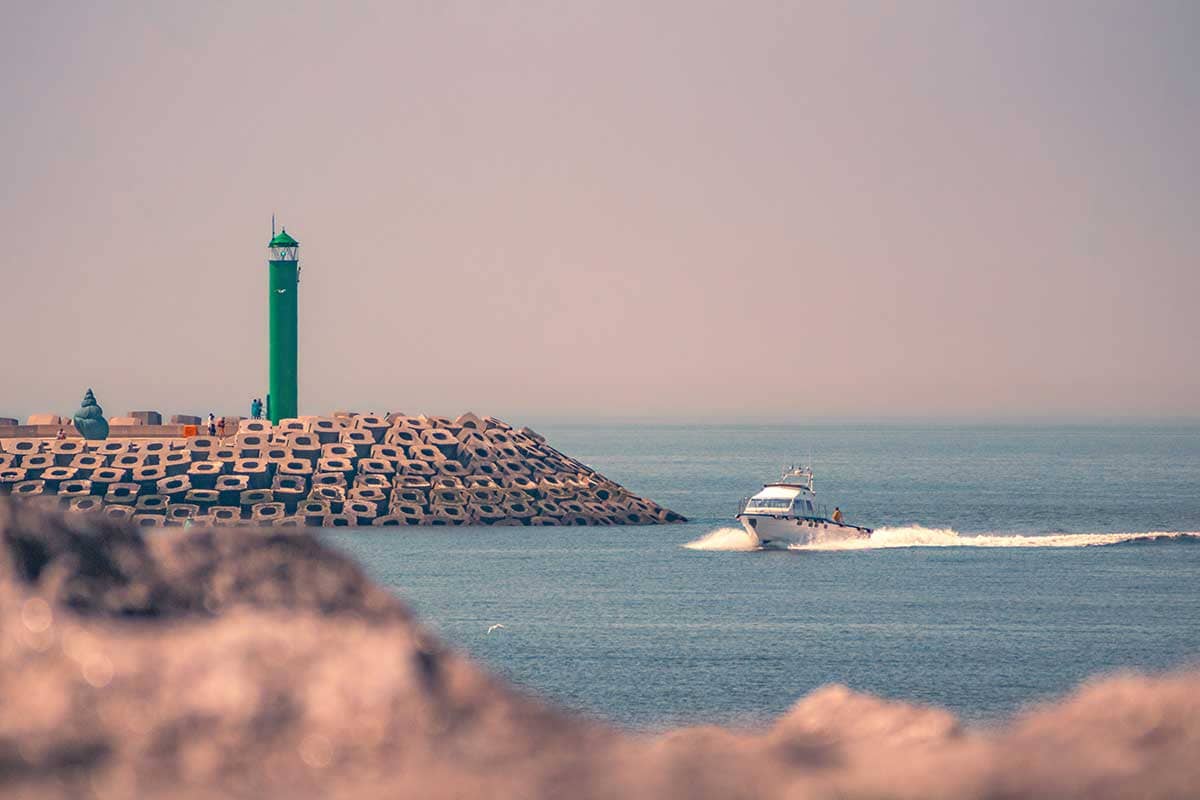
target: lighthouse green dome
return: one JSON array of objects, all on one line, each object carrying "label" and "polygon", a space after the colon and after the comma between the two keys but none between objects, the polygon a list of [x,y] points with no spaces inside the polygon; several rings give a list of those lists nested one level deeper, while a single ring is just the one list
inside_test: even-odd
[{"label": "lighthouse green dome", "polygon": [[293,237],[288,234],[284,228],[270,240],[269,247],[297,247],[299,243]]}]

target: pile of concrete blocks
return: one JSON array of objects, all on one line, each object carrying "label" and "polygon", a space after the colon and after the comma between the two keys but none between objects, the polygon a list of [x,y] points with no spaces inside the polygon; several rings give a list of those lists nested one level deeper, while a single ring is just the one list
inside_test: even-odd
[{"label": "pile of concrete blocks", "polygon": [[499,419],[466,413],[455,418],[394,413],[382,416],[338,412],[331,416],[281,420],[277,427],[264,420],[241,420],[222,437],[86,440],[0,439],[0,494],[133,520],[147,526],[188,524],[309,526],[500,525],[550,526],[573,525],[642,525],[685,521],[680,515],[639,496],[549,445],[544,438],[528,428],[515,429]]}]

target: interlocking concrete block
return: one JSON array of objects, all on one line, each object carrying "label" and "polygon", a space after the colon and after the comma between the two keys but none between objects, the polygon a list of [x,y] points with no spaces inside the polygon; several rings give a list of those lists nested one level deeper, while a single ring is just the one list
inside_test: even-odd
[{"label": "interlocking concrete block", "polygon": [[496,451],[490,445],[482,444],[460,444],[458,451],[459,460],[463,463],[474,468],[476,464],[483,462],[487,463],[494,462],[497,457]]},{"label": "interlocking concrete block", "polygon": [[90,478],[94,495],[106,497],[110,486],[125,483],[128,474],[128,470],[111,467],[103,467],[93,471]]},{"label": "interlocking concrete block", "polygon": [[465,490],[458,488],[435,487],[430,490],[429,496],[431,504],[435,506],[440,505],[466,505],[468,500]]},{"label": "interlocking concrete block", "polygon": [[158,465],[152,466],[143,466],[133,469],[131,473],[131,481],[141,485],[144,492],[149,493],[153,492],[158,481],[167,477],[165,468]]},{"label": "interlocking concrete block", "polygon": [[68,507],[72,512],[85,512],[100,511],[103,507],[103,502],[100,498],[88,496],[71,497]]},{"label": "interlocking concrete block", "polygon": [[42,471],[41,478],[50,492],[57,492],[61,483],[74,479],[78,471],[70,467],[54,466]]},{"label": "interlocking concrete block", "polygon": [[220,495],[220,502],[222,506],[237,506],[240,495],[249,488],[249,478],[244,475],[222,475],[217,477],[214,488]]},{"label": "interlocking concrete block", "polygon": [[493,525],[507,517],[507,512],[501,506],[488,502],[471,503],[470,508],[476,521],[485,525]]},{"label": "interlocking concrete block", "polygon": [[374,474],[385,475],[391,475],[395,473],[395,466],[393,462],[384,459],[368,458],[364,458],[358,462],[357,475],[369,475]]},{"label": "interlocking concrete block", "polygon": [[283,517],[287,514],[284,504],[280,502],[261,502],[254,504],[251,508],[251,519],[261,524],[267,524]]},{"label": "interlocking concrete block", "polygon": [[74,478],[76,479],[66,480],[59,484],[57,494],[61,497],[73,498],[77,497],[90,496],[92,493],[92,484],[90,480],[86,479]]},{"label": "interlocking concrete block", "polygon": [[289,460],[281,462],[276,465],[276,475],[296,476],[306,478],[313,473],[313,464],[307,460],[293,458]]},{"label": "interlocking concrete block", "polygon": [[431,489],[444,489],[465,490],[466,486],[462,478],[455,476],[446,476],[440,475],[431,480]]},{"label": "interlocking concrete block", "polygon": [[291,449],[283,444],[271,444],[262,451],[261,458],[275,464],[292,459],[293,455]]},{"label": "interlocking concrete block", "polygon": [[304,500],[310,491],[307,479],[303,476],[276,475],[272,483],[272,491],[276,501],[283,503],[287,514],[295,513],[300,502]]},{"label": "interlocking concrete block", "polygon": [[355,524],[362,526],[369,525],[379,515],[377,506],[373,503],[368,502],[361,500],[356,500],[348,499],[343,505],[343,514],[349,515],[355,519]]},{"label": "interlocking concrete block", "polygon": [[131,520],[134,514],[134,507],[130,504],[120,504],[118,505],[106,505],[100,510],[105,517],[119,521]]},{"label": "interlocking concrete block", "polygon": [[454,435],[461,446],[465,446],[469,447],[482,446],[486,447],[490,444],[479,432],[473,429],[461,429]]},{"label": "interlocking concrete block", "polygon": [[226,505],[212,506],[208,511],[208,517],[213,525],[227,525],[241,519],[241,509],[236,506]]},{"label": "interlocking concrete block", "polygon": [[[389,508],[389,514],[395,515],[403,518],[407,520],[424,520],[427,514],[426,508],[422,505],[411,503],[397,503],[393,502]],[[408,524],[420,524],[420,522],[414,522]]]},{"label": "interlocking concrete block", "polygon": [[353,527],[357,524],[356,520],[352,515],[339,513],[331,513],[324,516],[321,523],[321,527]]},{"label": "interlocking concrete block", "polygon": [[124,440],[116,440],[110,439],[104,441],[88,443],[89,451],[107,457],[111,463],[113,457],[127,453],[133,445],[132,443]]},{"label": "interlocking concrete block", "polygon": [[38,454],[42,452],[45,446],[45,441],[38,439],[19,439],[11,440],[5,447],[6,452],[22,456]]},{"label": "interlocking concrete block", "polygon": [[387,506],[389,498],[389,492],[379,487],[354,487],[348,493],[348,499],[358,500],[375,504],[377,511],[379,511]]},{"label": "interlocking concrete block", "polygon": [[160,464],[165,470],[168,476],[174,476],[186,474],[192,462],[192,452],[187,450],[179,450],[162,454],[160,457]]},{"label": "interlocking concrete block", "polygon": [[311,464],[315,464],[316,460],[321,454],[321,445],[318,437],[310,433],[295,433],[288,436],[286,443],[291,450],[293,458],[308,460]]},{"label": "interlocking concrete block", "polygon": [[140,495],[135,502],[135,510],[139,512],[164,512],[169,503],[169,499],[166,496],[157,494],[151,494],[147,495]]},{"label": "interlocking concrete block", "polygon": [[536,515],[530,519],[529,524],[532,526],[560,526],[564,524],[558,516]]},{"label": "interlocking concrete block", "polygon": [[342,459],[352,463],[358,459],[357,452],[354,447],[348,444],[338,443],[330,443],[322,446],[320,456],[322,458],[330,459],[328,458]]},{"label": "interlocking concrete block", "polygon": [[274,438],[279,439],[285,437],[289,434],[294,433],[307,433],[310,429],[310,424],[306,419],[300,418],[284,418],[279,421],[274,430]]},{"label": "interlocking concrete block", "polygon": [[391,429],[402,428],[413,430],[418,432],[432,426],[422,417],[417,417],[400,414],[392,414],[388,416],[391,424]]},{"label": "interlocking concrete block", "polygon": [[506,500],[502,505],[509,517],[517,519],[527,519],[532,517],[537,513],[530,502],[526,500]]},{"label": "interlocking concrete block", "polygon": [[340,514],[345,500],[345,490],[341,487],[322,485],[324,486],[314,486],[311,490],[309,496],[309,500],[317,500],[325,502],[329,507],[331,514]]},{"label": "interlocking concrete block", "polygon": [[275,527],[300,528],[307,527],[308,523],[304,517],[297,515],[288,515],[275,520],[272,524]]},{"label": "interlocking concrete block", "polygon": [[211,458],[211,453],[221,447],[220,441],[217,437],[202,436],[204,435],[190,438],[187,443],[187,449],[191,451],[193,455],[193,460],[199,460]]},{"label": "interlocking concrete block", "polygon": [[496,505],[502,501],[503,494],[498,488],[488,487],[473,486],[466,489],[469,500],[472,504],[481,504]]},{"label": "interlocking concrete block", "polygon": [[317,474],[325,474],[336,473],[342,475],[344,482],[348,484],[355,470],[354,464],[350,460],[343,458],[319,458],[317,466]]},{"label": "interlocking concrete block", "polygon": [[57,440],[51,443],[50,450],[54,457],[55,465],[60,467],[70,465],[71,461],[79,454],[86,452],[86,448],[85,441],[81,439],[66,439],[62,440]]},{"label": "interlocking concrete block", "polygon": [[372,446],[369,456],[372,459],[379,459],[391,462],[394,470],[395,462],[407,458],[404,452],[401,448],[391,445],[385,445]]},{"label": "interlocking concrete block", "polygon": [[339,441],[341,433],[344,427],[339,420],[328,418],[317,418],[312,421],[310,427],[311,431],[322,445],[335,443]]},{"label": "interlocking concrete block", "polygon": [[559,517],[565,512],[556,501],[548,499],[537,499],[532,504],[539,515]]},{"label": "interlocking concrete block", "polygon": [[210,489],[214,488],[218,477],[227,473],[229,466],[228,462],[210,460],[206,461],[193,461],[188,467],[187,474],[193,486],[200,489]]},{"label": "interlocking concrete block", "polygon": [[360,473],[355,476],[352,486],[356,488],[378,488],[388,491],[392,485],[392,475],[375,473],[369,474]]},{"label": "interlocking concrete block", "polygon": [[418,489],[427,492],[431,487],[430,478],[426,476],[397,474],[393,479],[393,486],[396,488],[405,489],[409,488]]},{"label": "interlocking concrete block", "polygon": [[429,503],[427,491],[417,488],[394,488],[392,492],[391,501],[394,505],[399,504],[405,504],[420,508],[422,511],[427,507]]},{"label": "interlocking concrete block", "polygon": [[107,458],[102,455],[94,453],[80,453],[71,460],[69,466],[77,470],[79,477],[89,477],[94,470],[99,469],[107,465]]},{"label": "interlocking concrete block", "polygon": [[46,490],[45,482],[40,479],[30,479],[15,483],[11,487],[11,496],[25,498],[37,496],[44,494]]},{"label": "interlocking concrete block", "polygon": [[243,510],[243,516],[249,517],[251,508],[256,504],[269,503],[275,502],[274,494],[271,490],[251,489],[242,492],[239,497],[239,505]]},{"label": "interlocking concrete block", "polygon": [[131,470],[145,466],[142,455],[138,453],[125,452],[125,453],[116,454],[111,457],[109,462],[111,466],[118,469]]},{"label": "interlocking concrete block", "polygon": [[370,434],[375,443],[383,443],[387,430],[391,427],[391,423],[387,419],[374,415],[360,415],[355,418],[353,423],[355,428],[362,430]]},{"label": "interlocking concrete block", "polygon": [[376,517],[371,523],[373,527],[399,526],[403,526],[409,524],[420,524],[418,523],[409,523],[401,516],[393,514],[388,514]]},{"label": "interlocking concrete block", "polygon": [[436,475],[436,471],[433,465],[425,461],[408,459],[396,463],[396,469],[398,474],[406,476],[412,476],[422,478],[427,481]]},{"label": "interlocking concrete block", "polygon": [[313,488],[320,486],[330,486],[345,489],[350,485],[346,474],[341,472],[319,472],[313,474],[310,480],[310,484]]},{"label": "interlocking concrete block", "polygon": [[474,462],[468,467],[472,473],[478,476],[488,477],[497,481],[501,480],[504,476],[500,468],[494,462],[484,461]]},{"label": "interlocking concrete block", "polygon": [[385,435],[385,443],[400,448],[406,448],[421,444],[420,435],[420,431],[404,427],[390,429]]},{"label": "interlocking concrete block", "polygon": [[447,459],[438,448],[428,445],[414,445],[407,449],[409,459],[423,461],[431,463],[444,461]]},{"label": "interlocking concrete block", "polygon": [[6,453],[0,453],[0,470],[2,470],[17,467],[20,462],[20,457],[14,454]]},{"label": "interlocking concrete block", "polygon": [[447,458],[453,458],[457,453],[459,442],[452,432],[445,428],[431,428],[422,432],[421,437],[423,444],[435,447]]},{"label": "interlocking concrete block", "polygon": [[160,412],[154,411],[131,411],[127,413],[127,417],[138,420],[140,424],[147,425],[162,426],[162,416]]},{"label": "interlocking concrete block", "polygon": [[453,427],[461,429],[468,429],[482,432],[486,426],[481,418],[471,412],[466,412],[455,419],[452,424]]},{"label": "interlocking concrete block", "polygon": [[269,440],[274,431],[272,424],[269,420],[261,419],[241,419],[238,424],[237,430],[240,438],[242,434],[252,434],[259,435],[264,441]]},{"label": "interlocking concrete block", "polygon": [[29,473],[31,479],[40,476],[41,472],[51,467],[55,466],[55,459],[53,454],[49,453],[39,453],[35,454],[22,455],[20,465],[23,468]]},{"label": "interlocking concrete block", "polygon": [[460,526],[468,523],[469,519],[465,507],[461,506],[434,506],[426,519],[428,525],[443,525]]},{"label": "interlocking concrete block", "polygon": [[224,444],[210,452],[208,460],[219,461],[224,462],[229,464],[231,470],[233,462],[240,458],[238,447],[228,446]]},{"label": "interlocking concrete block", "polygon": [[296,515],[303,517],[308,525],[320,525],[323,517],[332,512],[328,501],[319,498],[304,500],[297,504]]},{"label": "interlocking concrete block", "polygon": [[183,505],[189,505],[198,508],[202,512],[206,512],[213,507],[220,503],[220,493],[212,489],[193,488],[186,493]]},{"label": "interlocking concrete block", "polygon": [[193,520],[201,514],[200,506],[190,503],[184,502],[170,504],[165,511],[168,524],[183,522],[189,520]]},{"label": "interlocking concrete block", "polygon": [[[132,506],[141,492],[143,487],[138,483],[123,482],[106,484],[105,503],[109,505],[127,505]],[[97,484],[94,476],[93,477],[93,487]]]},{"label": "interlocking concrete block", "polygon": [[189,476],[184,475],[166,477],[156,482],[155,489],[157,493],[167,497],[170,502],[182,502],[185,498],[187,493],[193,488]]},{"label": "interlocking concrete block", "polygon": [[248,487],[252,489],[265,489],[269,487],[273,474],[273,465],[269,462],[256,458],[239,458],[234,464],[232,474],[246,476],[248,483]]},{"label": "interlocking concrete block", "polygon": [[[234,446],[238,458],[260,458],[264,449],[269,446],[269,436],[256,432],[243,432],[238,435]],[[255,422],[251,420],[245,422]]]},{"label": "interlocking concrete block", "polygon": [[341,432],[340,436],[339,443],[343,445],[351,448],[355,458],[368,457],[371,447],[376,444],[371,432],[364,430],[348,429]]}]

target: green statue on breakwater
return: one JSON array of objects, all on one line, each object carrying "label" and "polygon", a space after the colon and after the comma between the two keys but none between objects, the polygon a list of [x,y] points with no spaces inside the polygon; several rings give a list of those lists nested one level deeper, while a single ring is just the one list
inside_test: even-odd
[{"label": "green statue on breakwater", "polygon": [[89,440],[102,440],[107,438],[109,433],[109,425],[103,414],[103,410],[98,404],[91,388],[88,388],[82,401],[80,409],[74,414],[74,424],[80,435]]}]

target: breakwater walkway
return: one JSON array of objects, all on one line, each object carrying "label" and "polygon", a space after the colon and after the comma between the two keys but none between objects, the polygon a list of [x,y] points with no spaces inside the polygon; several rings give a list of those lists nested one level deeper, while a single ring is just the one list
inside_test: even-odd
[{"label": "breakwater walkway", "polygon": [[225,436],[111,438],[95,442],[78,438],[0,438],[0,495],[81,511],[92,511],[150,526],[187,524],[324,526],[397,525],[581,525],[652,524],[684,521],[681,516],[633,493],[556,448],[529,428],[516,429],[499,419],[467,413],[457,417],[358,414],[281,420],[277,427],[265,420],[240,420],[236,434]]}]

